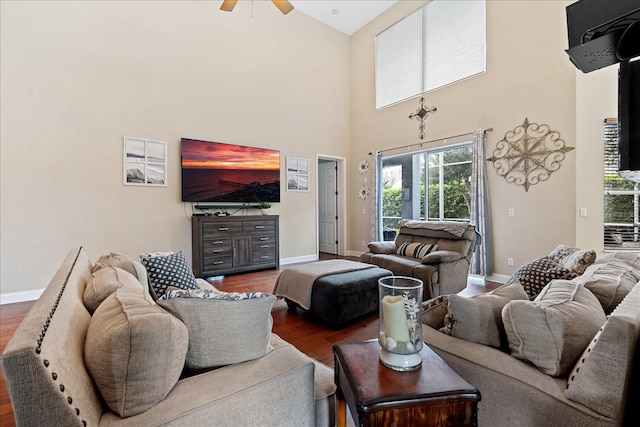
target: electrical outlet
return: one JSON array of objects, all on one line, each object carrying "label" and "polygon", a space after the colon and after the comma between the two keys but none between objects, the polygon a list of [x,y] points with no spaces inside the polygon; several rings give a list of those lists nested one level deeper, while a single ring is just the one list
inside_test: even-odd
[{"label": "electrical outlet", "polygon": [[508,211],[508,216],[510,217],[514,217],[515,215],[514,209],[513,208],[509,208]]},{"label": "electrical outlet", "polygon": [[513,266],[514,264],[514,259],[512,258],[508,258],[507,261],[508,266]]}]

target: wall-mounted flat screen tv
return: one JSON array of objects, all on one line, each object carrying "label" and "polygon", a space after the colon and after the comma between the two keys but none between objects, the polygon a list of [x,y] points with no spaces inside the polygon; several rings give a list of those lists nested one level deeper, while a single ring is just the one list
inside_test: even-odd
[{"label": "wall-mounted flat screen tv", "polygon": [[252,147],[239,145],[182,138],[181,143],[182,191],[182,202],[191,202],[240,203],[280,202],[280,152],[276,150]]}]

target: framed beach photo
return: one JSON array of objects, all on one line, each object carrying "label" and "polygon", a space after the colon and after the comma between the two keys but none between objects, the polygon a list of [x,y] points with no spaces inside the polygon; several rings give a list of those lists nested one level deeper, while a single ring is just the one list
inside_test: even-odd
[{"label": "framed beach photo", "polygon": [[309,191],[309,161],[308,159],[293,157],[287,157],[287,191]]},{"label": "framed beach photo", "polygon": [[167,187],[167,146],[166,142],[138,138],[124,137],[124,157],[123,180],[124,185],[158,186],[163,187]]}]

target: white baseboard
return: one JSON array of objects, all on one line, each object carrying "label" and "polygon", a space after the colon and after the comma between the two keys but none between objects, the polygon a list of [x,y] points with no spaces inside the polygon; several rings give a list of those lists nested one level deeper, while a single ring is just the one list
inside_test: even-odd
[{"label": "white baseboard", "polygon": [[295,257],[285,258],[280,259],[280,265],[296,264],[297,263],[308,262],[317,261],[318,257],[317,253],[312,255],[307,255]]},{"label": "white baseboard", "polygon": [[22,292],[17,292],[4,294],[0,294],[0,305],[15,303],[20,302],[37,300],[41,295],[45,289],[41,289],[39,290],[28,291]]},{"label": "white baseboard", "polygon": [[506,283],[511,276],[499,274],[493,274],[484,278],[486,279],[484,280],[498,283],[502,283],[502,284]]}]

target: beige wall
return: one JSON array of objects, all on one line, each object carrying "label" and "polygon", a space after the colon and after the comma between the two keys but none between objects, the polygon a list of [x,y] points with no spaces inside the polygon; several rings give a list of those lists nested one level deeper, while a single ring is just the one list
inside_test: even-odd
[{"label": "beige wall", "polygon": [[[603,77],[584,77],[575,68],[564,51],[567,47],[565,6],[571,2],[521,1],[488,1],[486,10],[487,30],[487,62],[486,73],[426,94],[426,105],[437,107],[437,112],[426,119],[427,133],[425,141],[466,133],[478,128],[494,128],[493,132],[487,134],[487,156],[491,156],[498,141],[527,118],[532,122],[549,125],[551,129],[559,132],[568,146],[575,147],[547,181],[531,186],[528,191],[499,177],[491,164],[487,164],[490,206],[493,223],[494,262],[492,271],[499,275],[510,275],[519,265],[549,252],[561,243],[569,245],[580,244],[602,251],[602,217],[602,118],[616,113],[599,107],[616,105],[615,79],[611,87],[610,71],[602,71]],[[416,122],[407,118],[419,106],[416,98],[379,111],[374,110],[374,36],[395,22],[427,2],[423,1],[402,1],[369,25],[351,37],[351,159],[354,170],[357,161],[376,149],[381,150],[420,142]],[[353,171],[351,200],[355,200],[351,225],[351,247],[362,251],[367,247],[361,244],[369,240],[369,204],[358,200],[354,190],[363,184],[364,177]],[[578,216],[576,200],[590,211],[588,219],[577,224]],[[506,216],[509,208],[514,208],[515,217]],[[514,268],[507,265],[507,258],[514,258]],[[576,96],[576,78],[580,95]],[[577,126],[588,131],[576,132]],[[594,102],[600,97],[607,101]]]},{"label": "beige wall", "polygon": [[[249,3],[240,2],[232,14],[220,12],[218,1],[2,2],[0,11],[1,131],[1,294],[42,289],[72,245],[84,245],[93,259],[110,250],[135,255],[142,252],[183,249],[191,259],[190,205],[180,203],[180,136],[280,149],[283,169],[286,156],[306,157],[315,162],[316,152],[347,157],[349,140],[349,37],[296,11],[285,17],[269,2],[255,2],[253,20]],[[280,215],[281,258],[316,256],[315,193],[289,193],[282,189],[282,203],[274,205],[272,212]],[[123,135],[168,141],[168,186],[164,188],[142,188],[122,185]],[[311,167],[311,188],[315,189],[315,165]]]}]

